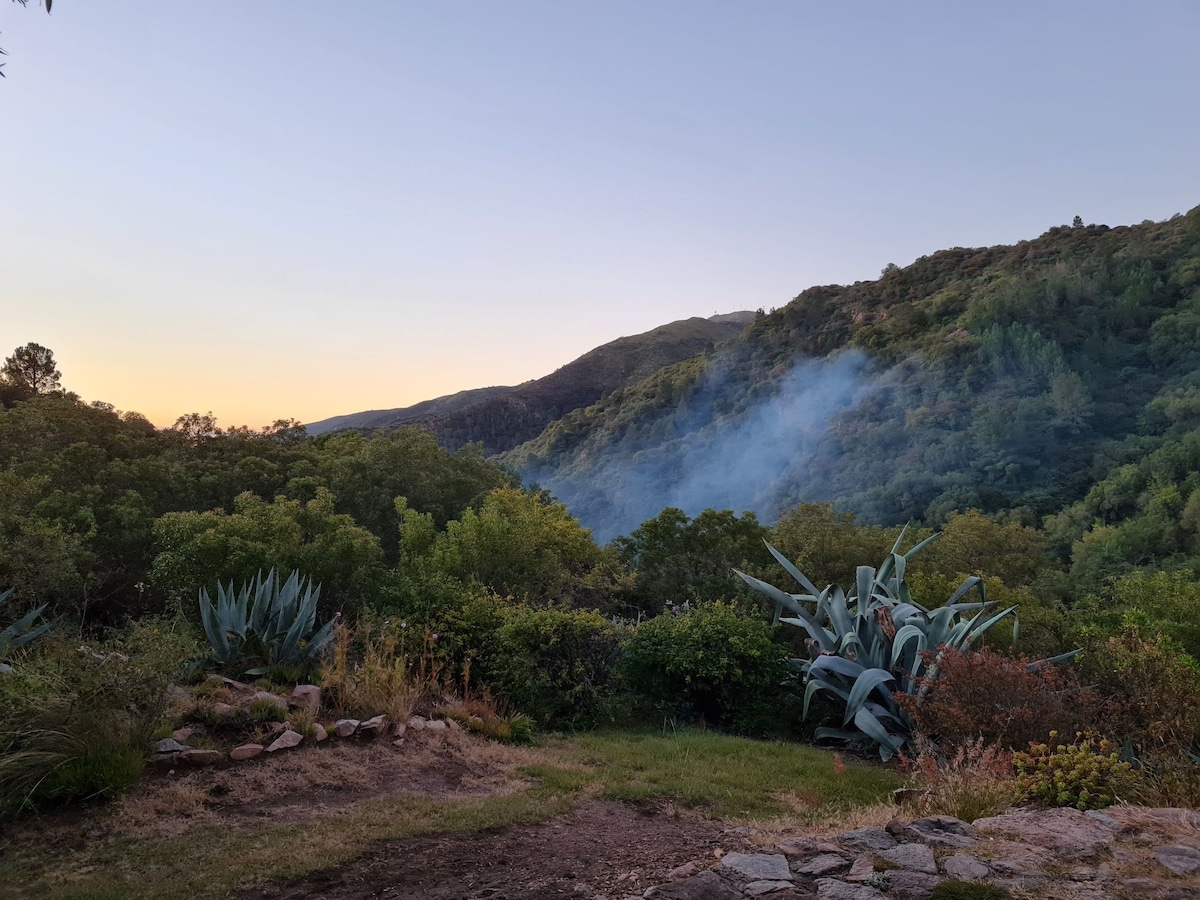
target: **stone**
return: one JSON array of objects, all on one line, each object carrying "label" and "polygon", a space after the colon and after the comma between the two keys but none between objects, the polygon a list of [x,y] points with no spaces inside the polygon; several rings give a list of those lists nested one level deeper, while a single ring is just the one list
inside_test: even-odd
[{"label": "stone", "polygon": [[776,848],[781,852],[790,857],[803,857],[816,855],[824,853],[838,853],[841,848],[836,844],[826,840],[815,839],[807,836],[796,836],[782,840],[776,844]]},{"label": "stone", "polygon": [[792,865],[795,873],[819,877],[828,875],[845,870],[849,863],[842,855],[827,853],[805,859]]},{"label": "stone", "polygon": [[990,883],[1010,891],[1025,892],[1037,891],[1051,881],[1047,876],[1037,873],[1023,873],[1004,878],[995,879]]},{"label": "stone", "polygon": [[360,723],[356,732],[359,736],[368,737],[375,737],[383,729],[386,722],[386,715],[380,714]]},{"label": "stone", "polygon": [[673,881],[677,881],[691,877],[699,873],[700,867],[698,863],[694,861],[690,861],[667,872],[667,878]]},{"label": "stone", "polygon": [[911,839],[933,847],[961,848],[974,845],[976,841],[975,829],[970,825],[954,817],[940,815],[914,820],[904,828],[904,835]]},{"label": "stone", "polygon": [[862,854],[855,859],[847,873],[841,877],[846,881],[854,883],[861,883],[866,881],[874,875],[875,870],[873,860],[870,854]]},{"label": "stone", "polygon": [[449,730],[445,720],[428,720],[425,726],[426,729],[432,731],[444,731]]},{"label": "stone", "polygon": [[1067,861],[1081,861],[1090,859],[1108,848],[1115,838],[1117,831],[1103,820],[1071,807],[1045,810],[1025,809],[1011,810],[1000,815],[978,820],[974,827],[981,833],[991,835],[1004,835],[1044,849]]},{"label": "stone", "polygon": [[892,798],[894,805],[903,806],[918,803],[929,791],[913,788],[898,788],[892,791]]},{"label": "stone", "polygon": [[712,871],[707,871],[683,880],[648,888],[642,896],[648,900],[743,900],[744,895]]},{"label": "stone", "polygon": [[405,739],[401,738],[392,741],[392,746],[397,748],[401,748],[406,744]]},{"label": "stone", "polygon": [[967,854],[956,854],[943,860],[942,869],[946,875],[963,880],[978,880],[990,877],[991,869],[975,856]]},{"label": "stone", "polygon": [[272,722],[268,724],[267,728],[269,736],[274,737],[292,729],[289,723],[283,722]]},{"label": "stone", "polygon": [[879,851],[879,857],[897,868],[916,871],[931,874],[937,874],[937,865],[932,851],[928,845],[917,843],[900,845],[890,850]]},{"label": "stone", "polygon": [[839,839],[844,846],[856,850],[887,850],[897,846],[897,840],[883,828],[875,826],[868,826],[843,833]]},{"label": "stone", "polygon": [[211,710],[214,715],[220,720],[228,720],[237,715],[237,711],[235,707],[229,704],[221,702],[217,702],[212,705]]},{"label": "stone", "polygon": [[248,691],[252,690],[252,685],[248,684],[223,676],[215,676],[221,683],[235,690],[242,691]]},{"label": "stone", "polygon": [[186,745],[172,738],[168,738],[155,742],[153,749],[156,754],[176,754],[191,749]]},{"label": "stone", "polygon": [[197,729],[192,727],[176,729],[172,734],[172,739],[184,745],[197,731]]},{"label": "stone", "polygon": [[753,897],[761,896],[784,890],[789,890],[794,887],[793,883],[789,881],[767,880],[761,880],[748,883],[743,888],[743,892],[746,896]]},{"label": "stone", "polygon": [[315,713],[320,709],[322,697],[321,690],[318,686],[310,684],[296,685],[290,697],[292,705],[310,712]]},{"label": "stone", "polygon": [[251,698],[251,702],[268,702],[273,704],[279,708],[285,714],[288,708],[288,704],[286,700],[278,695],[268,691],[259,690],[255,692]]},{"label": "stone", "polygon": [[160,765],[172,765],[177,761],[179,753],[153,753],[149,756],[148,761],[153,764]]},{"label": "stone", "polygon": [[818,900],[886,900],[885,895],[875,888],[865,885],[854,885],[830,878],[821,878],[816,883]]},{"label": "stone", "polygon": [[406,723],[398,723],[400,722],[394,724],[393,729],[393,736],[397,738],[402,738],[404,737],[408,727]]},{"label": "stone", "polygon": [[203,749],[191,749],[180,752],[178,757],[180,761],[194,766],[208,766],[223,762],[225,758],[223,753],[219,750]]},{"label": "stone", "polygon": [[314,723],[313,727],[315,742],[322,742],[328,738],[328,733],[325,727],[319,723]]},{"label": "stone", "polygon": [[1200,870],[1200,851],[1190,847],[1176,845],[1155,847],[1153,853],[1158,862],[1163,866],[1176,875],[1190,875]]},{"label": "stone", "polygon": [[303,737],[300,733],[293,731],[284,731],[276,740],[266,747],[266,752],[276,752],[280,750],[294,747],[298,745],[303,741]]},{"label": "stone", "polygon": [[886,874],[889,883],[887,896],[899,898],[903,900],[925,900],[931,896],[933,890],[943,879],[934,874],[905,869],[903,870],[888,870]]},{"label": "stone", "polygon": [[344,738],[351,736],[355,733],[359,725],[359,720],[353,719],[341,719],[336,721],[334,728],[337,735]]},{"label": "stone", "polygon": [[265,747],[261,744],[253,743],[249,743],[233,748],[230,752],[230,758],[236,761],[243,761],[251,759],[263,753]]},{"label": "stone", "polygon": [[421,716],[412,716],[408,722],[408,727],[414,730],[423,730],[426,726],[428,720]]},{"label": "stone", "polygon": [[779,854],[756,854],[730,853],[723,857],[720,864],[721,869],[740,877],[752,880],[791,880],[791,873],[786,856]]}]

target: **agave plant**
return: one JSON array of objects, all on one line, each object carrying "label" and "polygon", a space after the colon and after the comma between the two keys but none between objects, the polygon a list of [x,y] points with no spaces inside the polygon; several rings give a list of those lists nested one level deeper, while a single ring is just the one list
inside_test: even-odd
[{"label": "agave plant", "polygon": [[[805,684],[804,713],[806,717],[813,696],[823,691],[840,698],[846,705],[841,728],[817,728],[816,737],[854,741],[865,737],[877,744],[882,758],[887,759],[905,743],[913,724],[892,697],[900,691],[920,697],[922,688],[936,674],[939,656],[944,650],[965,651],[993,626],[1012,615],[1014,641],[1019,631],[1013,607],[994,612],[995,603],[986,600],[984,583],[979,577],[968,577],[943,606],[931,610],[912,600],[904,577],[909,560],[940,535],[932,535],[905,553],[899,551],[908,528],[904,529],[880,567],[858,566],[855,585],[849,596],[835,584],[821,590],[768,542],[769,551],[804,591],[791,594],[735,569],[747,584],[775,601],[774,621],[801,627],[807,632],[810,659],[793,661]],[[1033,664],[1041,665],[1070,658],[1072,653]],[[979,600],[962,602],[974,590]],[[938,653],[929,663],[927,649]]]},{"label": "agave plant", "polygon": [[[12,651],[33,641],[52,627],[52,623],[48,622],[34,627],[34,622],[46,608],[45,603],[0,631],[0,674],[12,672],[12,668],[2,661]],[[0,603],[4,602],[12,593],[11,589],[0,593]]]},{"label": "agave plant", "polygon": [[[294,570],[286,581],[281,581],[273,568],[264,579],[260,571],[252,583],[248,582],[235,592],[233,580],[226,586],[217,584],[217,603],[213,603],[206,589],[201,589],[199,595],[201,620],[208,641],[219,661],[228,667],[254,659],[270,665],[303,666],[317,662],[321,651],[332,638],[335,619],[330,621],[314,634],[320,588]],[[248,674],[262,674],[267,670],[262,668],[248,670]]]}]

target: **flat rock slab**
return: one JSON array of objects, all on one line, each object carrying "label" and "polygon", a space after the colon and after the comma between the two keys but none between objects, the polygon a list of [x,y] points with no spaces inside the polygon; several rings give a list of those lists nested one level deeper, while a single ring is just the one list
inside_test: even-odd
[{"label": "flat rock slab", "polygon": [[196,766],[209,766],[217,764],[224,761],[225,757],[221,751],[210,749],[193,749],[184,751],[179,754],[179,761]]},{"label": "flat rock slab", "polygon": [[1098,817],[1070,808],[1040,810],[1019,809],[976,821],[975,828],[981,833],[1006,835],[1029,844],[1046,849],[1063,859],[1070,861],[1089,859],[1107,848],[1113,841],[1117,830],[1109,823],[1116,821],[1107,816]]},{"label": "flat rock slab", "polygon": [[292,731],[284,731],[276,740],[266,747],[266,752],[270,753],[297,746],[303,741],[303,737],[300,733]]},{"label": "flat rock slab", "polygon": [[769,880],[761,880],[748,883],[744,886],[743,891],[746,896],[755,897],[767,895],[785,890],[791,890],[794,886],[791,881]]},{"label": "flat rock slab", "polygon": [[230,758],[236,761],[243,761],[251,759],[263,753],[265,748],[262,744],[250,743],[233,748],[230,752]]},{"label": "flat rock slab", "polygon": [[713,872],[707,871],[683,880],[649,888],[644,892],[643,897],[647,900],[710,900],[744,900],[744,895]]},{"label": "flat rock slab", "polygon": [[821,900],[886,900],[885,895],[878,890],[869,886],[848,884],[839,880],[826,878],[816,881],[817,897]]},{"label": "flat rock slab", "polygon": [[874,875],[875,869],[873,860],[870,854],[864,853],[855,859],[848,872],[841,877],[848,882],[861,883],[866,881]]},{"label": "flat rock slab", "polygon": [[829,875],[845,870],[848,865],[847,859],[839,854],[827,853],[805,859],[792,865],[795,873],[818,877]]},{"label": "flat rock slab", "polygon": [[256,691],[251,698],[251,702],[267,702],[272,704],[285,714],[288,708],[288,703],[284,698],[276,694],[266,691]]},{"label": "flat rock slab", "polygon": [[752,854],[732,853],[722,857],[720,865],[722,869],[739,877],[755,881],[759,880],[790,881],[792,876],[787,859],[783,854]]},{"label": "flat rock slab", "polygon": [[989,867],[975,856],[967,854],[956,854],[943,860],[942,868],[946,875],[963,880],[978,880],[986,878],[992,874]]},{"label": "flat rock slab", "polygon": [[903,900],[924,900],[932,895],[932,891],[943,879],[937,875],[909,870],[888,870],[886,874],[889,880],[888,895]]},{"label": "flat rock slab", "polygon": [[932,816],[912,821],[904,829],[904,834],[911,839],[933,847],[962,848],[974,845],[976,841],[976,830],[970,825],[952,816]]},{"label": "flat rock slab", "polygon": [[803,857],[812,856],[824,853],[836,853],[840,851],[839,845],[828,840],[818,839],[807,836],[797,836],[780,840],[776,845],[779,851],[790,857]]},{"label": "flat rock slab", "polygon": [[1176,875],[1190,875],[1200,870],[1200,852],[1192,847],[1173,845],[1154,848],[1153,853],[1159,863]]},{"label": "flat rock slab", "polygon": [[883,828],[875,826],[868,826],[843,833],[839,839],[842,845],[857,850],[888,850],[897,846],[897,840]]},{"label": "flat rock slab", "polygon": [[359,720],[353,719],[340,719],[335,724],[335,733],[340,737],[348,737],[354,734],[359,725]]},{"label": "flat rock slab", "polygon": [[187,745],[172,738],[167,738],[155,742],[154,747],[154,752],[160,754],[179,753],[191,749]]},{"label": "flat rock slab", "polygon": [[917,871],[933,875],[937,874],[937,866],[932,850],[924,844],[913,843],[898,846],[892,849],[879,851],[879,857],[897,868]]}]

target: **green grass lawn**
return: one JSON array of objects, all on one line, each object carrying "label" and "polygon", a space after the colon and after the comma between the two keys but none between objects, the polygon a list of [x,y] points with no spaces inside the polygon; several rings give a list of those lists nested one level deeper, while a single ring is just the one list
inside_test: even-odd
[{"label": "green grass lawn", "polygon": [[613,730],[545,740],[535,752],[536,762],[520,770],[533,786],[509,795],[456,800],[401,796],[360,801],[327,817],[293,825],[201,827],[177,837],[137,840],[120,836],[80,843],[78,821],[56,840],[13,842],[0,857],[0,885],[5,896],[49,898],[221,898],[240,885],[293,878],[354,859],[376,841],[450,832],[466,832],[549,819],[566,812],[588,795],[637,802],[665,801],[719,821],[741,822],[794,815],[802,821],[805,809],[836,814],[837,810],[881,802],[901,780],[894,772],[877,765],[847,759],[844,772],[838,773],[833,754],[803,745],[763,742],[698,731],[671,733]]}]

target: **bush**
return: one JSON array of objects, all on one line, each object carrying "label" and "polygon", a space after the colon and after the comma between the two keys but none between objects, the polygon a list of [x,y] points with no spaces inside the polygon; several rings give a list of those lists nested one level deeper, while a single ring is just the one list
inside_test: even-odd
[{"label": "bush", "polygon": [[914,722],[917,732],[940,743],[946,753],[980,738],[985,745],[998,745],[1007,749],[1023,749],[1032,742],[1044,740],[1051,730],[1070,734],[1090,725],[1097,700],[1091,692],[1080,687],[1071,668],[1047,664],[1031,671],[1028,657],[1012,656],[987,649],[965,652],[943,649],[940,654],[926,653],[926,663],[935,674],[920,680],[916,695],[897,693],[896,700]]},{"label": "bush", "polygon": [[980,739],[959,744],[952,754],[942,756],[934,745],[918,736],[913,743],[917,755],[903,760],[909,771],[909,787],[919,793],[919,803],[922,814],[950,815],[967,822],[1002,812],[1019,799],[1020,793],[1015,777],[1011,752],[994,745],[987,745]]},{"label": "bush", "polygon": [[0,677],[0,817],[111,796],[134,784],[142,771],[148,744],[166,714],[168,686],[176,679],[183,661],[194,651],[194,644],[163,620],[143,620],[86,647],[50,636],[22,654],[14,673]]},{"label": "bush", "polygon": [[[1073,744],[1038,743],[1030,745],[1028,752],[1015,753],[1013,759],[1018,775],[1018,783],[1026,799],[1054,807],[1074,807],[1081,810],[1104,808],[1119,800],[1135,799],[1141,787],[1138,777],[1128,762],[1121,760],[1118,746],[1105,739],[1077,734]],[[1057,738],[1057,732],[1051,732],[1051,742]]]},{"label": "bush", "polygon": [[791,717],[785,713],[782,685],[788,676],[786,648],[773,642],[771,626],[756,616],[745,616],[727,604],[715,603],[694,608],[683,615],[663,614],[638,626],[628,646],[624,667],[630,686],[650,700],[668,709],[672,714],[695,716],[734,732],[752,734],[780,734],[789,730]]}]

